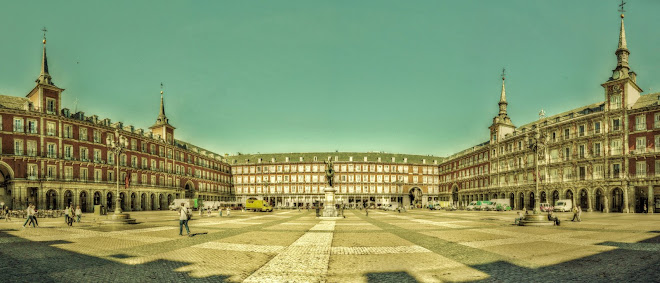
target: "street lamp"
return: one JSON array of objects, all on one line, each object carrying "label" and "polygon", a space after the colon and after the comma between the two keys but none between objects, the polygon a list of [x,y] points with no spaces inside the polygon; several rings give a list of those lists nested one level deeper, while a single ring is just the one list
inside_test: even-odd
[{"label": "street lamp", "polygon": [[119,188],[120,154],[128,148],[129,143],[127,138],[119,134],[118,128],[115,132],[114,136],[108,134],[106,140],[106,145],[109,151],[113,152],[115,154],[116,170],[116,175],[117,181],[116,190],[117,188],[115,215],[121,214],[122,212],[120,205],[121,200],[119,196],[120,195]]},{"label": "street lamp", "polygon": [[533,135],[529,136],[528,145],[532,152],[534,152],[535,177],[535,187],[534,202],[535,200],[533,211],[534,214],[540,214],[539,188],[539,180],[540,176],[539,171],[538,161],[539,155],[539,150],[541,153],[545,145],[544,141],[545,137],[539,134],[539,125],[537,125],[533,134]]}]

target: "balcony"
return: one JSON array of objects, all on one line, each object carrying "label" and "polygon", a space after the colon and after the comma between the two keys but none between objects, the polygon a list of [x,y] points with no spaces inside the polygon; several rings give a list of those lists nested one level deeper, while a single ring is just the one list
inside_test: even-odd
[{"label": "balcony", "polygon": [[634,130],[637,131],[642,131],[646,130],[646,124],[635,124]]}]

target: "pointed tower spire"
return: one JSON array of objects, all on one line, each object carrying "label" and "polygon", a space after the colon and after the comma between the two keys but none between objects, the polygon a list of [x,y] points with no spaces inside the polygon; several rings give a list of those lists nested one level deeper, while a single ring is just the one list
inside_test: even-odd
[{"label": "pointed tower spire", "polygon": [[617,63],[616,67],[613,71],[612,80],[619,80],[619,79],[631,77],[631,79],[635,80],[635,74],[630,69],[628,62],[630,52],[627,47],[627,43],[626,39],[624,21],[624,6],[626,3],[622,0],[620,6],[619,12],[621,12],[620,16],[621,18],[620,32],[619,36],[618,47],[614,54],[617,56]]},{"label": "pointed tower spire", "polygon": [[507,113],[506,109],[508,104],[506,100],[505,81],[505,68],[503,68],[502,73],[502,87],[500,100],[498,104],[499,104],[499,115],[501,116],[505,116],[508,114]]},{"label": "pointed tower spire", "polygon": [[36,81],[34,81],[38,84],[55,85],[52,83],[52,79],[48,71],[48,65],[46,51],[46,34],[47,30],[45,27],[42,29],[43,33],[43,51],[41,69],[40,74]]},{"label": "pointed tower spire", "polygon": [[160,95],[161,93],[160,110],[159,115],[157,119],[157,124],[168,124],[168,120],[165,114],[164,106],[163,91],[163,83],[161,83],[161,88]]},{"label": "pointed tower spire", "polygon": [[161,82],[161,89],[160,93],[161,95],[160,105],[160,109],[158,117],[155,124],[150,127],[152,133],[159,135],[161,139],[162,139],[169,144],[174,144],[174,127],[168,123],[169,121],[165,114],[164,105],[163,90],[163,85]]}]

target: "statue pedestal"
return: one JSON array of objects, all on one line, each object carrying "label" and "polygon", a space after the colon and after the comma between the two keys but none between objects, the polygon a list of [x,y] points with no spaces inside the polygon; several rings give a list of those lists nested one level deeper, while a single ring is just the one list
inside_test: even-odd
[{"label": "statue pedestal", "polygon": [[337,219],[344,218],[339,216],[338,212],[335,207],[335,189],[332,187],[327,187],[324,191],[325,193],[324,208],[321,215],[320,219]]},{"label": "statue pedestal", "polygon": [[130,219],[130,215],[125,213],[120,213],[122,214],[110,214],[107,220],[102,221],[103,224],[121,225],[126,224],[136,224],[136,220],[131,218]]},{"label": "statue pedestal", "polygon": [[519,226],[554,226],[554,221],[552,221],[548,220],[547,215],[539,214],[528,214],[526,215],[525,215],[524,219],[519,222]]}]

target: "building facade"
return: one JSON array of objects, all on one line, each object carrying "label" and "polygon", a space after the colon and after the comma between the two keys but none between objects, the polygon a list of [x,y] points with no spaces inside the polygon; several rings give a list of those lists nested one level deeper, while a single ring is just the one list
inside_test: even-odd
[{"label": "building facade", "polygon": [[[79,205],[83,211],[91,211],[94,205],[102,205],[114,210],[117,193],[117,180],[122,184],[119,193],[123,209],[127,211],[167,209],[168,204],[175,198],[194,197],[210,200],[229,200],[231,196],[231,169],[222,156],[185,142],[174,139],[174,129],[165,115],[163,99],[161,94],[160,113],[154,125],[147,131],[106,119],[100,119],[95,115],[87,116],[82,112],[72,113],[60,103],[63,89],[55,85],[49,72],[46,54],[46,41],[44,37],[41,71],[34,88],[24,97],[0,96],[0,201],[12,209],[23,209],[29,203],[35,203],[38,209],[61,209],[68,204]],[[108,139],[119,138],[115,135],[125,136],[127,147],[120,156],[114,156],[107,144]],[[120,171],[117,177],[117,165]]]},{"label": "building facade", "polygon": [[630,68],[628,60],[630,53],[627,47],[624,24],[624,16],[622,13],[618,47],[615,52],[617,63],[610,78],[603,83],[603,101],[574,109],[547,118],[542,112],[538,120],[516,128],[508,116],[504,76],[502,82],[498,114],[490,126],[490,137],[488,141],[449,157],[440,166],[440,198],[449,200],[460,206],[475,200],[508,199],[515,209],[531,209],[538,205],[537,201],[553,203],[559,199],[570,199],[586,211],[621,212],[660,212],[660,93],[641,95],[642,89],[636,84],[636,74]]},{"label": "building facade", "polygon": [[228,160],[231,165],[236,199],[243,202],[250,198],[267,200],[276,207],[308,207],[324,199],[324,189],[328,187],[326,172],[328,161],[332,161],[334,171],[333,186],[336,190],[337,201],[351,207],[365,206],[372,203],[377,206],[396,203],[408,206],[413,205],[424,206],[430,203],[437,204],[439,191],[438,164],[442,161],[441,157],[382,153],[344,153],[334,152],[324,153],[313,153],[267,154],[229,156]]}]

